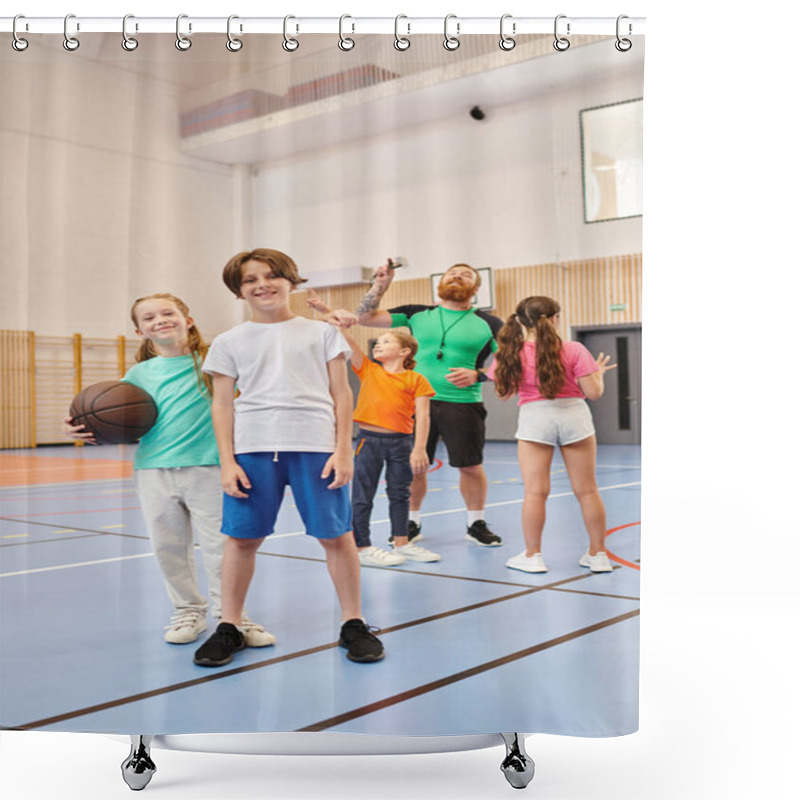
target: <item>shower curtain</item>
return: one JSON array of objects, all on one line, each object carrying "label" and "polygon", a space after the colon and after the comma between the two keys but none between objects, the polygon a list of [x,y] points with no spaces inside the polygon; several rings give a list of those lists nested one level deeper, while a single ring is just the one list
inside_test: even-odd
[{"label": "shower curtain", "polygon": [[[2,47],[2,467],[2,703],[3,729],[168,734],[323,730],[376,735],[441,736],[514,730],[594,737],[628,734],[637,729],[638,672],[641,302],[641,128],[643,39],[628,51],[616,48],[614,36],[574,36],[555,49],[552,35],[521,35],[502,49],[496,35],[465,36],[445,48],[441,34],[401,37],[340,34],[297,35],[290,24],[287,35],[233,35],[177,35],[140,36],[138,46],[121,49],[119,34],[78,34],[79,48],[65,48],[59,35],[29,35],[26,50]],[[137,445],[78,446],[61,430],[72,396],[87,385],[121,378],[132,367],[139,344],[129,314],[134,299],[166,291],[181,298],[208,341],[246,320],[246,305],[225,289],[221,270],[233,254],[273,248],[291,256],[306,280],[291,296],[292,314],[319,320],[322,315],[307,304],[310,287],[330,308],[356,311],[381,263],[401,264],[379,308],[437,308],[440,278],[453,264],[468,264],[482,276],[474,314],[504,323],[526,296],[545,295],[561,303],[558,334],[614,359],[603,399],[592,405],[598,444],[596,481],[607,512],[606,547],[612,571],[595,573],[578,563],[587,545],[578,499],[558,452],[552,462],[543,552],[549,571],[533,574],[505,566],[524,546],[520,518],[524,494],[515,438],[518,407],[497,397],[490,381],[480,380],[487,441],[482,454],[488,490],[482,514],[501,546],[470,541],[461,474],[440,442],[428,471],[419,542],[442,560],[360,568],[363,616],[385,646],[386,658],[373,664],[352,663],[338,644],[340,612],[321,548],[305,531],[291,493],[286,495],[273,535],[260,548],[246,606],[250,617],[277,637],[274,646],[245,648],[230,664],[213,669],[193,663],[192,653],[217,626],[212,614],[195,644],[163,641],[173,610],[143,517],[131,467]],[[379,483],[371,520],[373,544],[390,552],[387,486]],[[382,330],[357,325],[349,332],[367,354]],[[208,593],[207,568],[195,547],[200,590]],[[362,387],[350,370],[354,394]]]}]

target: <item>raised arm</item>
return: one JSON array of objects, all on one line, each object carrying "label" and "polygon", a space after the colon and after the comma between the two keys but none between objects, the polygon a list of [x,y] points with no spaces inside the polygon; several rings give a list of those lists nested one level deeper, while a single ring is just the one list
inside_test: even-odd
[{"label": "raised arm", "polygon": [[391,314],[387,311],[378,308],[382,297],[389,287],[393,279],[395,270],[388,263],[378,267],[373,276],[372,285],[359,304],[355,313],[359,324],[371,327],[390,328],[392,323]]}]

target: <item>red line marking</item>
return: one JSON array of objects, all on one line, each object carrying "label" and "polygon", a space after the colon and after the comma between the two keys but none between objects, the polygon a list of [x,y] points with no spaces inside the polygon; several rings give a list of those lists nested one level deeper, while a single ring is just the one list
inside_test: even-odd
[{"label": "red line marking", "polygon": [[433,472],[443,467],[443,463],[440,459],[436,458],[434,460],[434,464],[429,468],[428,473]]},{"label": "red line marking", "polygon": [[[628,561],[616,555],[606,548],[606,552],[609,559],[624,566],[640,571],[640,565]],[[616,532],[623,529],[642,524],[638,521],[616,527],[611,529],[606,532],[606,537],[607,537]]]}]

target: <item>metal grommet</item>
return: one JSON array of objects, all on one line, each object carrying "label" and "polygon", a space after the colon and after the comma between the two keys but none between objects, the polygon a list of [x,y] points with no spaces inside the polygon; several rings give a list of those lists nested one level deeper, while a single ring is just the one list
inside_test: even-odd
[{"label": "metal grommet", "polygon": [[[69,35],[68,30],[68,24],[70,19],[76,18],[76,14],[66,14],[64,21],[64,35],[63,48],[71,52],[77,50],[80,45],[79,40],[75,37]],[[75,30],[79,30],[79,26],[77,26]]]},{"label": "metal grommet", "polygon": [[[188,14],[179,14],[176,19],[176,40],[175,45],[178,50],[183,51],[187,51],[193,45],[189,38],[183,36],[180,30],[180,24],[182,19],[188,18]],[[189,29],[191,33],[191,23]]]},{"label": "metal grommet", "polygon": [[[628,15],[621,15],[617,18],[616,25],[616,37],[615,48],[621,52],[628,52],[632,47],[632,43],[630,39],[620,37],[620,22],[624,19],[629,19]],[[628,35],[631,35],[632,31],[632,27],[630,23],[628,23]]]},{"label": "metal grommet", "polygon": [[139,43],[137,39],[128,35],[127,30],[127,21],[130,19],[134,19],[134,15],[130,14],[126,14],[123,18],[122,27],[122,40],[121,45],[124,50],[131,52],[137,49]]},{"label": "metal grommet", "polygon": [[[558,31],[558,24],[560,19],[567,19],[566,15],[562,14],[556,16],[554,24],[554,48],[561,52],[566,51],[570,46],[570,41],[565,37],[560,37]],[[568,21],[566,31],[568,36],[570,32],[570,24]]]},{"label": "metal grommet", "polygon": [[[499,46],[502,50],[507,51],[513,50],[516,45],[516,41],[511,36],[507,36],[504,31],[504,24],[506,19],[512,18],[512,14],[503,14],[500,20],[500,37]],[[512,33],[516,34],[516,24],[512,22]]]},{"label": "metal grommet", "polygon": [[[282,44],[283,49],[288,52],[293,52],[297,50],[300,44],[297,39],[289,37],[287,31],[287,24],[290,19],[295,19],[297,18],[291,15],[287,15],[284,19],[283,28],[283,34],[284,40]],[[297,26],[297,32],[299,32],[299,26]]]},{"label": "metal grommet", "polygon": [[234,19],[239,19],[238,15],[232,15],[228,17],[227,24],[227,38],[226,47],[231,52],[237,52],[241,50],[243,46],[243,40],[233,37],[231,31],[231,24]]},{"label": "metal grommet", "polygon": [[[394,33],[395,37],[394,46],[398,51],[403,51],[408,50],[411,45],[410,39],[399,35],[399,23],[400,19],[407,19],[407,15],[398,15],[395,19],[395,24]],[[408,34],[410,34],[410,24],[407,22]]]},{"label": "metal grommet", "polygon": [[444,36],[443,47],[449,51],[456,51],[460,45],[460,41],[457,37],[460,30],[460,23],[456,22],[456,36],[450,36],[448,32],[448,24],[450,19],[456,19],[456,14],[449,14],[445,17],[444,24]]},{"label": "metal grommet", "polygon": [[12,24],[12,46],[15,51],[22,52],[28,48],[29,44],[29,41],[19,36],[17,32],[17,21],[20,19],[25,19],[24,15],[19,14],[19,15],[14,16]]},{"label": "metal grommet", "polygon": [[[343,51],[349,51],[353,49],[355,45],[354,39],[343,36],[343,24],[345,19],[352,19],[351,15],[345,14],[340,17],[339,22],[339,38],[338,47]],[[353,22],[352,27],[353,33],[355,29],[355,26]]]}]

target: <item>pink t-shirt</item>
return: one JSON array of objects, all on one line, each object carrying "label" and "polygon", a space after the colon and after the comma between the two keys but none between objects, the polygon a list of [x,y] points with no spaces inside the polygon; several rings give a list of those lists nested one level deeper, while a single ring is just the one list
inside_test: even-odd
[{"label": "pink t-shirt", "polygon": [[[576,380],[598,371],[597,363],[585,346],[577,342],[566,341],[562,343],[561,358],[565,368],[565,383],[555,398],[580,398],[585,397]],[[536,373],[536,342],[526,341],[521,352],[523,372],[518,393],[518,405],[545,399],[539,392]],[[493,380],[496,362],[493,362],[486,375]]]}]

